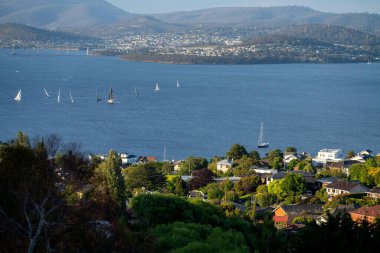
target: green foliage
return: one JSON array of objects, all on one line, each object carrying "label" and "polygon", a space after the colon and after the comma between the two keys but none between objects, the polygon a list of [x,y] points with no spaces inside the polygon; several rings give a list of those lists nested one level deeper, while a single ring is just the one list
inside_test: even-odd
[{"label": "green foliage", "polygon": [[306,191],[305,180],[303,176],[299,174],[289,173],[283,179],[274,181],[269,184],[268,189],[268,193],[276,195],[279,200],[286,199],[284,198],[288,197],[287,202],[295,203],[296,200],[295,196],[299,195],[305,192]]},{"label": "green foliage", "polygon": [[285,152],[289,153],[293,153],[297,152],[297,149],[294,147],[287,147],[285,150]]},{"label": "green foliage", "polygon": [[266,159],[273,168],[279,168],[281,167],[280,164],[282,162],[283,154],[281,150],[277,149],[273,150],[272,150],[267,153],[266,158]]},{"label": "green foliage", "polygon": [[259,163],[261,159],[260,154],[258,151],[254,150],[250,152],[249,151],[248,157],[250,157],[253,161],[253,162],[255,165]]},{"label": "green foliage", "polygon": [[277,203],[277,195],[268,193],[269,192],[265,192],[263,193],[257,194],[255,198],[257,203],[260,207],[266,207],[274,204]]},{"label": "green foliage", "polygon": [[325,188],[321,188],[320,190],[315,193],[315,197],[317,197],[318,198],[320,202],[325,203],[328,201],[328,195]]},{"label": "green foliage", "polygon": [[349,159],[355,157],[355,153],[354,150],[349,150],[346,155],[346,158]]},{"label": "green foliage", "polygon": [[126,192],[124,179],[121,172],[121,159],[114,150],[110,150],[107,157],[95,170],[93,180],[95,188],[95,196],[104,196],[105,199],[114,201],[114,202],[118,203],[118,208],[119,206],[121,213],[125,208],[125,202],[126,198],[125,193]]},{"label": "green foliage", "polygon": [[209,184],[200,190],[205,194],[206,194],[209,200],[221,200],[224,196],[224,192],[221,188],[221,185],[217,183],[211,183]]},{"label": "green foliage", "polygon": [[178,196],[186,196],[188,191],[187,188],[186,182],[182,180],[180,176],[177,176],[167,182],[167,188],[168,192],[174,194]]},{"label": "green foliage", "polygon": [[30,140],[27,134],[21,131],[18,131],[16,141],[15,140],[16,145],[22,145],[28,147],[30,147]]},{"label": "green foliage", "polygon": [[232,230],[224,230],[220,227],[212,228],[211,226],[191,223],[175,222],[176,223],[165,225],[159,225],[154,229],[154,233],[158,239],[158,243],[157,248],[159,252],[226,252],[249,252],[249,249],[242,233]]},{"label": "green foliage", "polygon": [[253,176],[247,176],[242,178],[235,184],[234,189],[235,191],[239,193],[240,196],[243,195],[255,192],[257,188],[261,183],[261,181],[260,177],[256,175],[251,175]]},{"label": "green foliage", "polygon": [[374,185],[376,185],[380,186],[380,167],[376,167],[377,163],[375,159],[374,159],[369,158],[364,164],[356,164],[352,165],[349,171],[350,172],[350,176],[349,176],[351,180],[358,180],[363,184],[370,187]]},{"label": "green foliage", "polygon": [[154,191],[162,188],[165,184],[166,180],[162,173],[155,167],[156,163],[148,163],[135,166],[131,166],[124,170],[123,173],[125,179],[126,189],[130,195],[136,191],[142,189],[144,186],[144,189],[150,191]]},{"label": "green foliage", "polygon": [[209,167],[208,166],[208,162],[205,158],[199,157],[195,157],[189,156],[191,157],[186,158],[182,164],[180,166],[180,174],[183,175],[189,175],[191,171],[198,170]]},{"label": "green foliage", "polygon": [[254,160],[251,158],[245,155],[241,158],[239,165],[233,169],[234,175],[237,176],[241,177],[248,176],[254,174],[254,171],[250,169],[254,164]]},{"label": "green foliage", "polygon": [[141,218],[150,225],[154,225],[171,223],[176,221],[189,222],[197,222],[201,224],[209,224],[213,226],[218,226],[224,224],[225,218],[222,210],[211,204],[201,201],[195,201],[190,202],[184,199],[178,197],[158,194],[142,194],[133,198],[132,203],[133,209],[137,216]]},{"label": "green foliage", "polygon": [[315,221],[312,217],[302,216],[300,217],[295,217],[292,222],[292,223],[297,224],[311,224],[315,223]]},{"label": "green foliage", "polygon": [[231,159],[237,160],[243,157],[243,156],[247,156],[248,154],[244,146],[243,146],[239,144],[234,144],[226,154],[226,158],[227,157]]},{"label": "green foliage", "polygon": [[287,169],[290,170],[294,170],[294,166],[295,167],[299,164],[300,160],[298,159],[294,159],[290,161],[286,166]]}]

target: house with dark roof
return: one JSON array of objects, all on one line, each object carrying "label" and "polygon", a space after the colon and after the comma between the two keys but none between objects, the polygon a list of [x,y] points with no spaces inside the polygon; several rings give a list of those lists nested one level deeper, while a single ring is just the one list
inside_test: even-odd
[{"label": "house with dark roof", "polygon": [[368,192],[369,189],[358,182],[354,182],[339,180],[337,180],[326,186],[326,191],[330,198],[338,195],[345,194],[364,193]]},{"label": "house with dark roof", "polygon": [[294,219],[298,217],[306,217],[315,219],[323,213],[323,205],[321,204],[296,204],[294,205],[279,206],[273,210],[274,214],[273,219],[277,227],[289,226],[289,225],[293,224]]},{"label": "house with dark roof", "polygon": [[375,205],[377,206],[365,206],[354,210],[349,212],[353,221],[357,222],[361,221],[366,220],[369,222],[374,222],[376,219],[380,218],[380,205]]},{"label": "house with dark roof", "polygon": [[368,191],[367,192],[367,197],[373,198],[376,199],[380,199],[380,188],[374,188]]},{"label": "house with dark roof", "polygon": [[[345,204],[341,204],[333,208],[331,208],[327,210],[329,214],[335,217],[340,214],[344,212],[348,212],[347,213],[360,207],[360,205],[356,204],[351,204],[343,205]],[[327,213],[324,213],[316,219],[316,223],[319,225],[324,224],[322,223],[327,223],[328,219],[328,217]]]}]

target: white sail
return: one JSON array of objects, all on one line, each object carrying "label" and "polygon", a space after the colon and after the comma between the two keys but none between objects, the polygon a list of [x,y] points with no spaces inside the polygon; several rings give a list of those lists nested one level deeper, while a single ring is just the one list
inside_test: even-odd
[{"label": "white sail", "polygon": [[87,47],[86,54],[88,57],[89,53],[89,47]]},{"label": "white sail", "polygon": [[112,104],[114,103],[114,99],[113,92],[112,88],[110,88],[109,96],[107,102],[107,103]]},{"label": "white sail", "polygon": [[74,100],[70,91],[69,92],[71,103],[74,103]]},{"label": "white sail", "polygon": [[57,100],[58,103],[60,103],[60,91],[59,89]]},{"label": "white sail", "polygon": [[269,147],[269,143],[265,143],[264,140],[264,126],[262,121],[261,123],[260,132],[258,142],[258,148],[264,148]]},{"label": "white sail", "polygon": [[156,83],[155,91],[159,91],[160,90],[159,85],[160,84]]},{"label": "white sail", "polygon": [[176,87],[179,88],[181,87],[178,80],[177,79],[177,83]]},{"label": "white sail", "polygon": [[137,88],[135,86],[135,96],[138,97],[139,97],[139,93],[137,92]]},{"label": "white sail", "polygon": [[14,99],[14,100],[19,101],[21,101],[22,95],[22,93],[21,88],[18,93]]},{"label": "white sail", "polygon": [[49,97],[49,95],[46,89],[44,87],[44,91],[45,97]]}]

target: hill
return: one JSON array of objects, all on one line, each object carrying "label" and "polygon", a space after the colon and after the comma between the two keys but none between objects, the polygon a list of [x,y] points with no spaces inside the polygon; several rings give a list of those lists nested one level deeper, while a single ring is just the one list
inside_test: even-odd
[{"label": "hill", "polygon": [[19,45],[36,44],[56,43],[61,45],[65,43],[92,43],[98,40],[90,37],[82,36],[77,35],[63,32],[49,31],[44,29],[40,29],[18,24],[0,24],[0,45],[2,44],[6,46],[17,44]]},{"label": "hill", "polygon": [[367,33],[357,30],[340,26],[336,26],[320,24],[315,24],[313,25],[299,25],[287,27],[264,36],[253,39],[254,43],[263,43],[267,44],[272,43],[282,43],[285,41],[299,41],[296,43],[317,45],[328,44],[333,45],[335,44],[350,45],[375,47],[380,45],[380,37],[378,36]]},{"label": "hill", "polygon": [[128,18],[133,15],[126,12],[112,5],[104,0],[27,0],[13,0],[9,1],[0,1],[0,23],[17,23],[42,28],[58,29],[65,28],[74,28],[101,25],[108,25],[116,22],[122,19]]},{"label": "hill", "polygon": [[215,26],[253,26],[257,27],[264,26],[282,26],[308,24],[324,24],[348,27],[374,33],[380,33],[380,14],[359,13],[341,14],[325,13],[314,10],[310,8],[297,6],[286,6],[284,7],[228,7],[205,9],[193,11],[181,12],[176,12],[160,14],[152,14],[153,17],[168,23],[172,23],[192,25]]}]

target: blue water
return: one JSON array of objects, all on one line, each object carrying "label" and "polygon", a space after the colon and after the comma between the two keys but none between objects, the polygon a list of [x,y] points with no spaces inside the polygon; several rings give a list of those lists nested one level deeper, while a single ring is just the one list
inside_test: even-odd
[{"label": "blue water", "polygon": [[[209,157],[225,154],[232,144],[241,143],[249,150],[256,149],[260,123],[264,121],[265,141],[270,142],[270,149],[294,146],[313,155],[321,148],[342,148],[343,151],[369,149],[380,153],[380,64],[357,64],[321,65],[303,64],[224,66],[214,65],[168,65],[164,64],[127,62],[114,57],[85,56],[83,52],[67,53],[60,51],[42,51],[38,54],[31,49],[28,55],[22,50],[18,50],[16,56],[9,56],[9,50],[1,49],[0,55],[0,140],[5,141],[15,137],[18,130],[26,131],[31,137],[57,133],[67,142],[81,142],[83,151],[98,153],[104,153],[111,149],[141,155],[153,155],[162,159],[165,144],[168,159],[180,159],[191,155]],[[110,86],[114,89],[116,104],[108,105],[105,101]],[[18,103],[13,100],[19,89],[22,89],[22,102]],[[103,102],[95,102],[97,90],[102,95]],[[51,98],[43,98],[43,87],[49,91]],[[61,103],[57,104],[57,92],[61,89]],[[157,81],[162,89],[158,92],[153,91]],[[69,90],[73,95],[75,103],[69,102]],[[182,88],[176,89],[176,80],[180,81]],[[139,97],[135,97],[134,88],[138,89]]]}]

